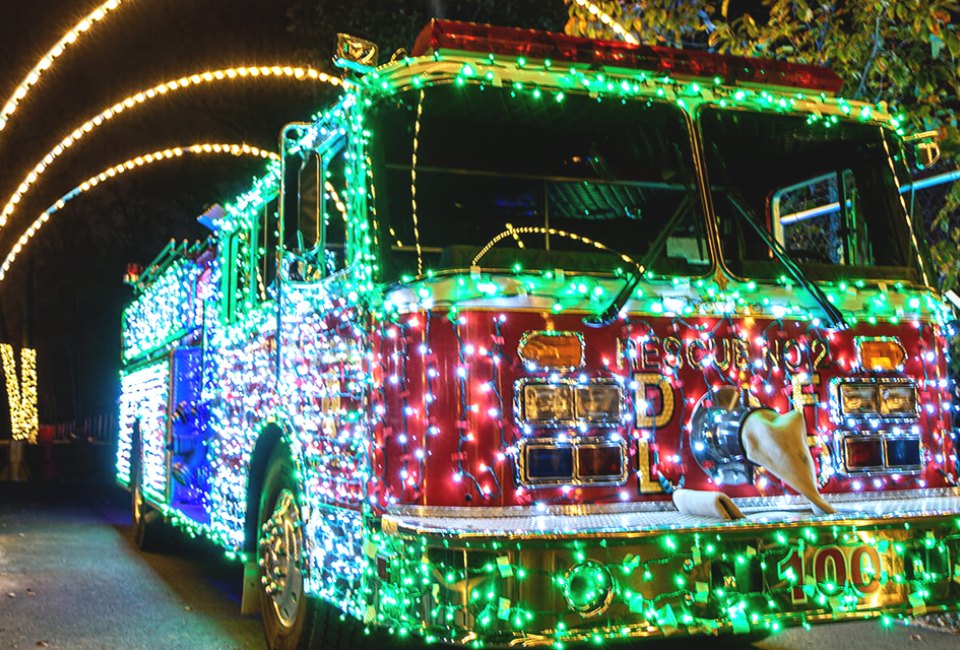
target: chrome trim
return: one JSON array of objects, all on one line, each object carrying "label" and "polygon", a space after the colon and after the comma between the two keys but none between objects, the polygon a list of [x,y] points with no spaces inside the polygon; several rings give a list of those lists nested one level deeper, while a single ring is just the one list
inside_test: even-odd
[{"label": "chrome trim", "polygon": [[675,510],[593,513],[573,515],[548,513],[526,508],[524,515],[504,517],[492,514],[493,508],[479,508],[480,516],[459,517],[455,516],[383,515],[382,522],[383,532],[393,535],[434,538],[446,548],[457,548],[455,540],[514,540],[533,539],[541,541],[602,539],[633,540],[658,539],[664,532],[738,535],[768,532],[772,530],[796,530],[811,526],[825,527],[844,526],[897,526],[902,522],[916,522],[953,519],[960,515],[960,492],[944,496],[925,495],[921,498],[904,498],[909,492],[892,499],[883,493],[859,493],[847,495],[847,499],[831,501],[838,511],[834,514],[815,514],[807,503],[803,508],[767,508],[749,511],[744,519],[728,520],[684,514]]},{"label": "chrome trim", "polygon": [[[429,518],[504,518],[555,515],[581,516],[586,515],[677,511],[668,496],[655,501],[621,502],[605,504],[581,504],[526,506],[438,506],[402,504],[388,506],[385,511],[386,515]],[[920,499],[960,497],[960,487],[928,488],[916,490],[888,490],[883,492],[825,493],[826,497],[833,505],[869,501],[902,501]],[[782,510],[802,509],[809,512],[810,504],[804,497],[796,495],[782,495],[762,497],[741,497],[731,499],[743,512],[754,512],[773,509]]]}]

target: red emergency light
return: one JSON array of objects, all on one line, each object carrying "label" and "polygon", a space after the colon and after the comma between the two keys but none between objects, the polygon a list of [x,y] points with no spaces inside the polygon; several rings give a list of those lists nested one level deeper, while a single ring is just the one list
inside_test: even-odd
[{"label": "red emergency light", "polygon": [[718,77],[728,84],[740,82],[798,88],[836,93],[842,85],[842,79],[833,71],[823,67],[703,52],[591,39],[534,30],[434,19],[419,34],[412,51],[413,56],[450,51],[485,53],[637,69],[667,75],[712,79]]}]

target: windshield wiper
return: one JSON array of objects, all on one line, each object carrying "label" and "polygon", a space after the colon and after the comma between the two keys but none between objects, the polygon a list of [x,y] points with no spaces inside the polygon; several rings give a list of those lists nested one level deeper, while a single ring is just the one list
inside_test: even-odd
[{"label": "windshield wiper", "polygon": [[849,325],[838,308],[831,303],[819,286],[808,278],[775,238],[755,220],[749,209],[740,203],[737,197],[729,192],[725,195],[730,202],[763,240],[792,278],[812,295],[826,315],[831,327],[840,330],[848,329]]},{"label": "windshield wiper", "polygon": [[594,328],[598,328],[607,326],[614,322],[618,317],[620,311],[629,299],[641,279],[644,269],[643,265],[639,265],[636,271],[630,270],[626,270],[627,281],[614,299],[604,311],[598,314],[587,315],[583,319],[584,325]]},{"label": "windshield wiper", "polygon": [[647,269],[657,257],[676,225],[689,208],[690,204],[690,195],[685,195],[670,218],[654,240],[647,252],[641,259],[637,267],[637,271],[627,270],[627,282],[608,307],[601,313],[584,317],[583,321],[586,326],[598,328],[609,325],[615,321],[620,311],[629,299]]}]

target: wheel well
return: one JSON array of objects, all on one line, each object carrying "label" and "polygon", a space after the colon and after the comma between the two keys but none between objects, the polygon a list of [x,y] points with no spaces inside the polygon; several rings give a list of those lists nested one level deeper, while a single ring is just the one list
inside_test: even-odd
[{"label": "wheel well", "polygon": [[250,465],[246,495],[246,510],[244,526],[244,551],[251,554],[256,548],[257,531],[256,531],[260,497],[267,468],[268,461],[275,447],[282,442],[283,433],[281,428],[276,425],[267,425],[258,436],[250,461]]}]

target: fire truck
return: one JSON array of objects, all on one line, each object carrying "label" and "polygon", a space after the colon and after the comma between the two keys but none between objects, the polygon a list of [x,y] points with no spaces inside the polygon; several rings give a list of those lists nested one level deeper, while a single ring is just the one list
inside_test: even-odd
[{"label": "fire truck", "polygon": [[448,21],[432,21],[409,51],[381,64],[374,44],[342,34],[336,47],[344,91],[312,120],[288,124],[279,136],[281,159],[244,194],[199,218],[213,232],[205,243],[172,245],[137,278],[135,300],[123,311],[117,479],[132,492],[135,540],[148,548],[168,523],[215,542],[244,565],[243,611],[260,613],[271,649],[360,644],[380,631],[464,646],[563,645],[672,635],[767,634],[786,627],[875,617],[883,621],[955,609],[960,601],[960,491],[948,354],[953,312],[939,291],[921,229],[909,213],[913,174],[938,155],[932,134],[905,135],[903,116],[836,96],[841,80],[824,68]]}]

